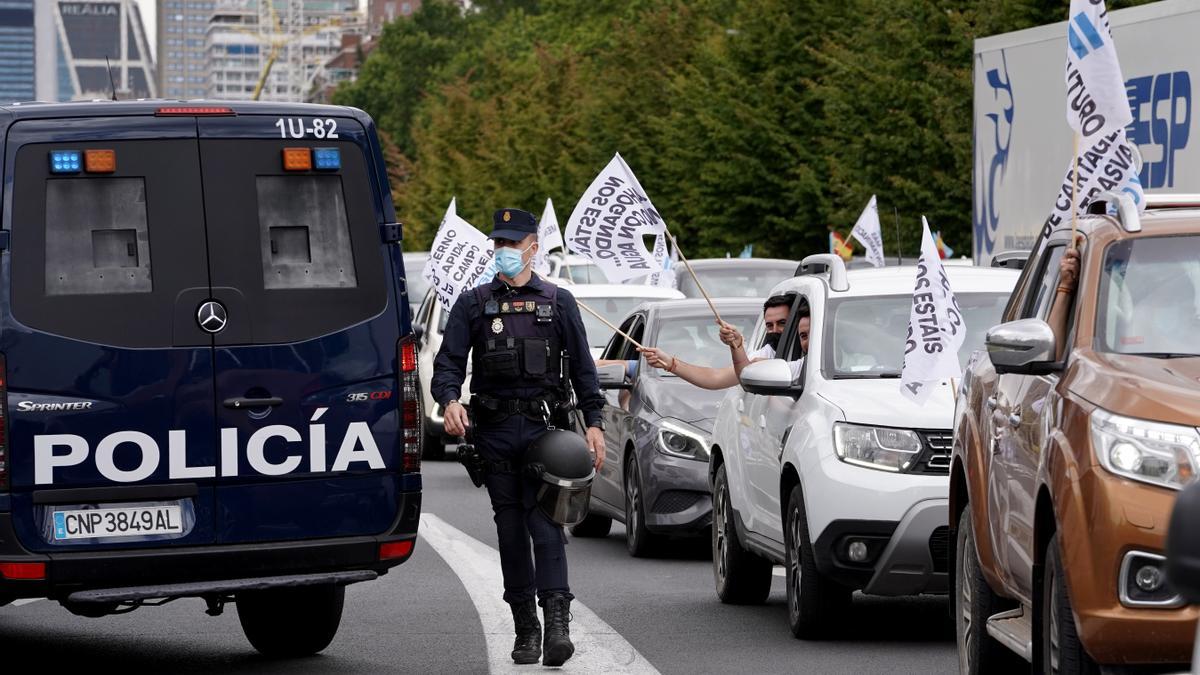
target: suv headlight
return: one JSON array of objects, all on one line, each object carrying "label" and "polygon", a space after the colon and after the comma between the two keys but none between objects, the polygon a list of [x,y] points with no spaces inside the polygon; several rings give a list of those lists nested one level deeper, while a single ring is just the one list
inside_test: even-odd
[{"label": "suv headlight", "polygon": [[922,449],[922,442],[918,434],[911,430],[857,425],[839,422],[834,424],[834,444],[837,455],[842,461],[859,466],[894,472],[905,471],[916,462]]},{"label": "suv headlight", "polygon": [[708,461],[710,454],[710,443],[707,437],[700,431],[679,421],[664,420],[660,422],[657,434],[658,445],[660,452],[672,456],[701,461]]},{"label": "suv headlight", "polygon": [[1195,428],[1120,416],[1097,408],[1091,415],[1090,422],[1094,450],[1101,464],[1110,472],[1135,480],[1173,489],[1180,489],[1195,480],[1197,473],[1197,459],[1200,455],[1200,435]]}]

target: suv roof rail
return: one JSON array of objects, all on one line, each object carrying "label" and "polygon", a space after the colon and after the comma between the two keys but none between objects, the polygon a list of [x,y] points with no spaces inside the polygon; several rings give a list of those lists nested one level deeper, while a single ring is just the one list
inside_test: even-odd
[{"label": "suv roof rail", "polygon": [[1099,194],[1087,205],[1087,212],[1091,214],[1102,214],[1106,212],[1109,206],[1115,207],[1117,212],[1117,219],[1126,232],[1134,233],[1142,230],[1138,208],[1132,197],[1128,193],[1107,191]]},{"label": "suv roof rail", "polygon": [[1200,194],[1175,194],[1168,193],[1164,194],[1145,194],[1147,209],[1193,208],[1200,208]]},{"label": "suv roof rail", "polygon": [[821,274],[828,273],[830,287],[833,291],[842,292],[849,290],[845,264],[844,260],[839,255],[831,254],[818,254],[810,255],[802,259],[796,271],[795,276]]}]

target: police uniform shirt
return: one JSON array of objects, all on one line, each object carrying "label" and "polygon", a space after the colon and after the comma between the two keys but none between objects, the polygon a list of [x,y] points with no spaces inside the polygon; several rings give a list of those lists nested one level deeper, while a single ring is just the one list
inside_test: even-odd
[{"label": "police uniform shirt", "polygon": [[[489,336],[491,319],[485,317],[477,293],[467,289],[459,295],[452,308],[445,328],[441,348],[435,360],[431,389],[434,400],[443,405],[460,397],[469,356],[475,336]],[[560,287],[555,292],[554,320],[559,331],[561,347],[569,356],[568,364],[570,380],[577,399],[576,407],[584,416],[587,426],[600,426],[604,399],[599,387],[596,371],[577,302],[569,291]],[[546,289],[550,283],[534,274],[524,286],[511,288],[522,296],[535,295],[548,300],[550,296]],[[502,396],[523,399],[544,395],[546,391],[536,388],[514,388],[501,392]],[[490,284],[492,295],[500,298],[508,292],[508,285],[496,277]],[[496,396],[498,392],[480,392]]]}]

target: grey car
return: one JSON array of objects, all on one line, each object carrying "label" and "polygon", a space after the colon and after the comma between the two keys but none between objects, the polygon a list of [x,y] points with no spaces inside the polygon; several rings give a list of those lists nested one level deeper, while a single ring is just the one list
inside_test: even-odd
[{"label": "grey car", "polygon": [[710,297],[766,298],[772,288],[781,282],[794,276],[798,263],[792,260],[760,258],[713,258],[690,261],[696,277],[692,276],[687,267],[681,264],[675,266],[677,288],[688,298],[702,298],[703,294],[696,282],[697,277]]},{"label": "grey car", "polygon": [[[626,524],[626,544],[631,555],[641,557],[653,554],[667,535],[707,536],[712,511],[708,478],[709,436],[719,403],[726,392],[701,389],[669,373],[648,367],[629,340],[615,334],[601,355],[602,360],[623,361],[626,365],[623,377],[619,366],[602,369],[601,387],[605,390],[606,462],[593,483],[589,517],[571,530],[577,536],[606,536],[614,519]],[[692,364],[716,367],[731,366],[729,349],[719,341],[717,324],[705,300],[679,300],[641,304],[621,323],[621,329],[642,344],[656,346]],[[715,303],[723,319],[749,334],[762,310],[761,300],[719,299]]]}]

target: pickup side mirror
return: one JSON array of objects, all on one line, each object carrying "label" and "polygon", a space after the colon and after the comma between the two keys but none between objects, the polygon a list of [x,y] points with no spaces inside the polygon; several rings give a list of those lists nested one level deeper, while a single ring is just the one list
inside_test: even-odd
[{"label": "pickup side mirror", "polygon": [[1166,572],[1168,583],[1190,603],[1200,603],[1200,530],[1200,483],[1193,483],[1180,492],[1173,509],[1166,540]]},{"label": "pickup side mirror", "polygon": [[626,378],[626,366],[622,363],[617,364],[609,364],[598,367],[597,372],[600,389],[605,390],[633,389],[633,383]]},{"label": "pickup side mirror", "polygon": [[1062,363],[1055,361],[1056,343],[1053,331],[1047,323],[1039,319],[1031,318],[1018,320],[998,325],[988,331],[985,342],[989,357],[997,373],[1004,374],[1042,375],[1062,370]]},{"label": "pickup side mirror", "polygon": [[771,359],[752,363],[746,366],[742,371],[740,378],[742,388],[749,393],[753,394],[773,396],[788,396],[795,395],[799,390],[799,386],[793,385],[791,367],[788,362],[782,359]]}]

